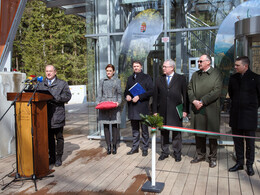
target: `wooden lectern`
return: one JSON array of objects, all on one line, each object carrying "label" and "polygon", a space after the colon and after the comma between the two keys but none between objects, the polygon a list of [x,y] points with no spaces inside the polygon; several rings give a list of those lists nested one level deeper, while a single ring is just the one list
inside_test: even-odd
[{"label": "wooden lectern", "polygon": [[[16,128],[16,151],[17,169],[17,173],[22,177],[41,178],[46,176],[52,172],[49,169],[48,141],[48,129],[47,106],[47,101],[53,98],[52,96],[47,94],[36,92],[32,100],[31,104],[27,104],[34,93],[29,92],[25,92],[20,95],[15,104]],[[7,93],[7,100],[13,101],[18,93]]]}]

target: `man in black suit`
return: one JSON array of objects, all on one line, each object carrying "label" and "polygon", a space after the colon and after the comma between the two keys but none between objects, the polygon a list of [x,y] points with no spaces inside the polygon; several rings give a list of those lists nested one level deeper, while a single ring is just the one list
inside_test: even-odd
[{"label": "man in black suit", "polygon": [[[187,116],[188,109],[188,105],[187,86],[185,76],[178,74],[174,72],[175,63],[171,58],[163,63],[163,75],[157,78],[154,90],[153,101],[153,113],[155,114],[159,113],[164,119],[164,124],[182,127],[182,118]],[[181,132],[173,131],[172,134],[172,145],[174,153],[173,153],[176,162],[181,161],[181,157],[182,141]],[[161,130],[161,146],[162,152],[158,160],[163,160],[168,157],[170,153],[169,148],[169,130]],[[183,104],[183,112],[181,117],[179,117],[176,106],[182,104]]]},{"label": "man in black suit", "polygon": [[[238,135],[255,136],[255,132],[257,128],[258,113],[258,109],[260,105],[260,76],[249,69],[250,61],[248,57],[244,56],[236,59],[235,62],[235,67],[236,73],[230,77],[228,89],[229,95],[231,100],[230,119],[230,126],[232,129],[232,133]],[[228,170],[231,172],[237,171],[243,169],[244,161],[244,138],[233,137],[235,147],[236,157],[236,164]],[[255,154],[255,139],[245,138],[246,146],[246,158],[247,174],[250,176],[254,175],[254,171],[252,166],[254,162]]]},{"label": "man in black suit", "polygon": [[[142,140],[143,144],[142,151],[142,156],[147,156],[148,152],[149,142],[149,136],[148,127],[140,122],[142,122],[140,115],[141,114],[147,115],[150,114],[149,107],[149,100],[153,93],[153,83],[151,78],[148,74],[144,74],[142,70],[142,66],[140,62],[138,61],[134,61],[133,64],[133,68],[134,74],[129,77],[128,78],[124,95],[128,103],[128,117],[131,121],[133,140],[133,144],[131,149],[127,154],[127,155],[131,155],[139,152],[140,134],[140,127],[141,125],[142,133]],[[145,92],[139,95],[133,96],[129,91],[129,90],[134,84],[138,83],[144,88]]]}]

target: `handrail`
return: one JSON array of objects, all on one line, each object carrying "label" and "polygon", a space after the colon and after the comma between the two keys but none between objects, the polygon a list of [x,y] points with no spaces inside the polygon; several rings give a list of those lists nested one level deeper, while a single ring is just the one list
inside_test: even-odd
[{"label": "handrail", "polygon": [[[189,20],[191,22],[190,25],[194,25],[196,27],[210,27],[209,25],[197,18],[191,14],[187,13],[187,20]],[[201,38],[197,36],[194,32],[190,31],[190,32],[199,42],[200,43],[206,47],[206,50],[209,50],[213,55],[214,53],[214,52],[205,42],[200,39]],[[209,32],[205,32],[211,36],[215,37],[217,35],[212,31],[210,30]],[[202,53],[206,53],[202,51],[202,49],[197,46],[197,43],[195,49],[195,50],[200,52]],[[190,37],[189,33],[188,36]]]}]

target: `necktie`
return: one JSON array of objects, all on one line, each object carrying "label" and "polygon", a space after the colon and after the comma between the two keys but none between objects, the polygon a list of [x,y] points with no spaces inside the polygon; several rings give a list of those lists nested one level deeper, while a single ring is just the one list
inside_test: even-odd
[{"label": "necktie", "polygon": [[171,76],[167,76],[167,85],[169,86]]},{"label": "necktie", "polygon": [[48,85],[51,86],[51,80],[48,80]]}]

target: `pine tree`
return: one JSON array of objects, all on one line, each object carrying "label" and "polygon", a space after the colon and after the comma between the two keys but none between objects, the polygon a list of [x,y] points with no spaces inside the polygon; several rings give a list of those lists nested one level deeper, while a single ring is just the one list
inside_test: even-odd
[{"label": "pine tree", "polygon": [[[65,15],[63,11],[58,8],[47,8],[45,4],[39,0],[28,0],[14,43],[13,50],[13,64],[19,71],[27,73],[27,75],[44,75],[44,69],[46,65],[51,64],[55,66],[58,72],[58,77],[67,81],[70,85],[81,84],[87,84],[87,75],[88,65],[93,68],[94,56],[93,52],[90,51],[91,55],[87,54],[87,48],[85,36],[86,26],[84,19],[74,15]],[[88,60],[92,64],[87,64],[87,59],[87,58],[92,60]]]}]

